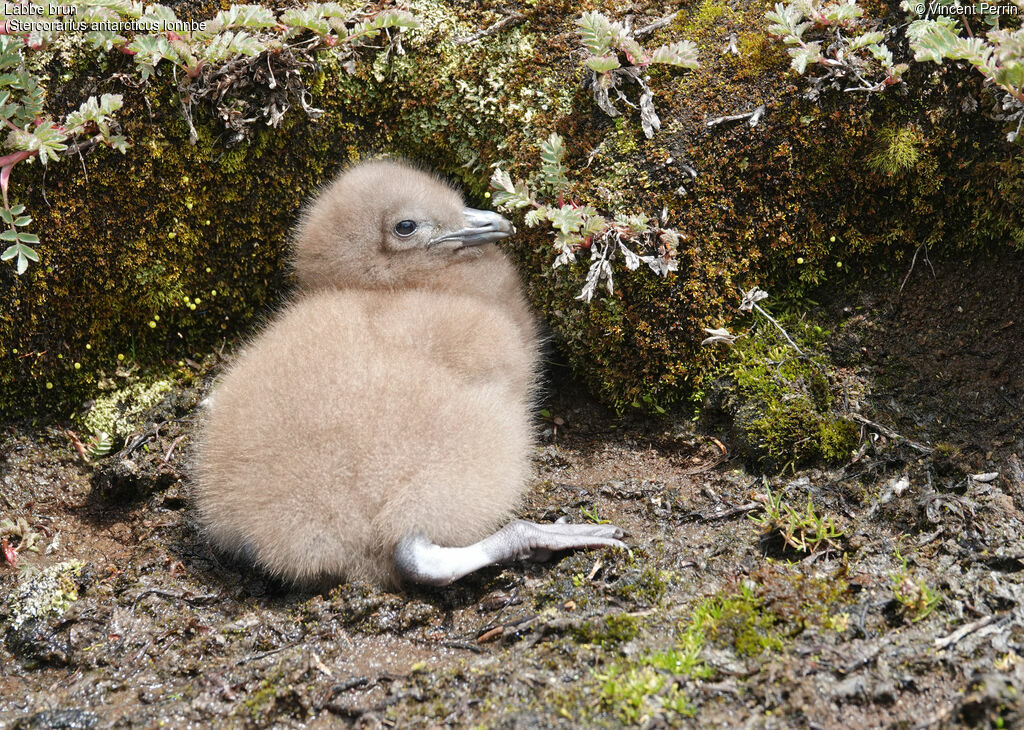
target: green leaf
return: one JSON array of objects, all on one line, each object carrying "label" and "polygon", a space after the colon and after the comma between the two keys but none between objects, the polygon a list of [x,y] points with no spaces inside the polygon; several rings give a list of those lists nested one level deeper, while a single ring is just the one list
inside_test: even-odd
[{"label": "green leaf", "polygon": [[21,243],[30,244],[39,244],[39,239],[37,235],[30,233],[22,232],[18,232],[18,239]]},{"label": "green leaf", "polygon": [[674,43],[661,46],[652,53],[650,59],[650,63],[658,63],[691,69],[699,67],[697,45],[690,41],[680,41]]},{"label": "green leaf", "polygon": [[311,31],[318,35],[324,36],[329,32],[330,28],[327,22],[319,11],[316,9],[293,8],[286,11],[280,18],[280,22],[293,28],[306,29]]},{"label": "green leaf", "polygon": [[870,45],[879,44],[884,38],[884,33],[875,31],[876,32],[867,32],[852,38],[849,44],[849,50],[856,50]]},{"label": "green leaf", "polygon": [[22,62],[21,50],[23,47],[20,37],[9,35],[0,36],[0,70],[17,68]]},{"label": "green leaf", "polygon": [[175,13],[170,7],[160,4],[149,5],[145,14],[141,16],[140,23],[144,23],[155,26],[158,30],[155,32],[163,32],[167,30],[173,30],[179,21]]},{"label": "green leaf", "polygon": [[492,199],[497,207],[508,209],[516,209],[533,205],[533,199],[525,183],[514,184],[509,174],[497,167],[491,177],[490,183],[492,190]]},{"label": "green leaf", "polygon": [[1024,87],[1024,62],[1015,62],[997,70],[993,76],[994,81],[1000,85],[1013,87],[1017,89]]},{"label": "green leaf", "polygon": [[919,20],[911,22],[907,30],[907,36],[916,61],[926,61],[930,60],[940,65],[944,58],[954,51],[961,39],[957,33],[953,32],[953,20],[947,17],[941,17],[937,20]]},{"label": "green leaf", "polygon": [[212,64],[216,64],[242,55],[251,56],[259,55],[266,47],[245,31],[226,31],[212,38],[208,46],[202,53],[203,59]]},{"label": "green leaf", "polygon": [[565,149],[562,137],[556,133],[552,133],[546,141],[541,143],[541,158],[542,162],[541,171],[542,181],[555,192],[560,192],[569,185],[562,163],[565,155]]},{"label": "green leaf", "polygon": [[268,8],[258,5],[231,5],[228,10],[221,10],[212,20],[208,22],[204,31],[206,35],[211,36],[230,28],[237,27],[251,29],[256,29],[273,27],[278,22],[273,12]]},{"label": "green leaf", "polygon": [[532,228],[537,226],[542,220],[546,220],[547,216],[547,207],[541,207],[528,211],[524,217],[524,222],[526,226]]},{"label": "green leaf", "polygon": [[616,215],[615,220],[616,224],[625,229],[630,233],[634,235],[639,235],[647,230],[649,222],[648,216],[642,213],[634,215],[620,214]]},{"label": "green leaf", "polygon": [[592,56],[585,61],[585,65],[594,72],[601,73],[620,68],[620,64],[617,56],[613,54],[599,56]]},{"label": "green leaf", "polygon": [[584,216],[585,223],[580,233],[581,238],[585,238],[592,235],[601,234],[608,228],[608,222],[604,217],[600,216],[596,210],[589,206],[580,209],[580,213]]},{"label": "green leaf", "polygon": [[883,44],[872,44],[867,47],[867,49],[875,59],[882,63],[884,67],[888,68],[892,66],[893,59],[891,51]]},{"label": "green leaf", "polygon": [[796,72],[801,75],[804,73],[808,64],[815,63],[822,59],[819,42],[813,42],[802,47],[789,49],[789,53],[792,58],[791,65]]},{"label": "green leaf", "polygon": [[161,60],[169,60],[173,61],[177,59],[177,55],[165,37],[138,34],[126,48],[135,52],[134,60],[137,64],[147,65],[154,70]]},{"label": "green leaf", "polygon": [[636,65],[646,64],[648,60],[646,52],[635,39],[628,37],[623,37],[617,45],[619,49],[626,53],[631,64]]},{"label": "green leaf", "polygon": [[551,222],[553,227],[557,229],[566,235],[578,232],[583,227],[584,221],[583,217],[580,211],[569,205],[564,205],[559,208],[550,208],[548,218]]},{"label": "green leaf", "polygon": [[618,47],[627,36],[623,25],[611,21],[601,13],[596,11],[583,13],[576,23],[580,28],[579,33],[585,49],[593,55],[598,56],[606,55],[614,47]]},{"label": "green leaf", "polygon": [[0,259],[5,261],[17,257],[16,266],[16,270],[19,275],[24,273],[27,269],[29,261],[39,262],[39,257],[36,251],[29,247],[18,243],[9,247],[0,255]]},{"label": "green leaf", "polygon": [[865,11],[856,3],[856,0],[847,0],[847,1],[832,5],[828,5],[823,9],[822,14],[830,23],[839,23],[861,17]]},{"label": "green leaf", "polygon": [[9,225],[13,225],[14,218],[11,210],[5,209],[0,209],[0,217],[3,221]]},{"label": "green leaf", "polygon": [[57,159],[57,153],[67,150],[67,145],[63,143],[67,138],[66,133],[59,128],[52,122],[45,122],[30,132],[20,130],[12,131],[8,138],[8,144],[14,148],[29,151],[37,151],[40,163],[45,165],[48,159]]},{"label": "green leaf", "polygon": [[382,13],[367,21],[357,24],[348,35],[350,40],[360,36],[369,35],[386,28],[397,27],[410,29],[419,27],[420,23],[412,14],[405,11],[391,11]]},{"label": "green leaf", "polygon": [[26,216],[22,216],[14,220],[13,225],[15,226],[22,227],[26,226],[30,223],[32,219]]},{"label": "green leaf", "polygon": [[13,242],[17,243],[18,239],[17,232],[13,229],[6,229],[0,233],[0,240],[4,241]]}]

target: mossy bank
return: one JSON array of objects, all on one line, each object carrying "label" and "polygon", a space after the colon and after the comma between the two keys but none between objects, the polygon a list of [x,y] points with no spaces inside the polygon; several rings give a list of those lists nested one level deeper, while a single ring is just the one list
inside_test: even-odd
[{"label": "mossy bank", "polygon": [[[372,152],[390,152],[422,161],[457,180],[480,206],[494,164],[521,176],[537,168],[538,143],[555,130],[565,138],[574,198],[607,213],[661,214],[681,236],[677,271],[663,279],[644,269],[619,275],[615,292],[585,304],[577,301],[586,264],[552,270],[553,250],[545,233],[526,231],[509,245],[535,302],[576,371],[603,400],[617,408],[666,407],[684,400],[713,366],[714,350],[700,346],[704,328],[722,326],[732,317],[738,290],[756,283],[774,294],[801,291],[905,258],[921,245],[969,250],[1022,245],[1024,178],[1016,151],[998,127],[960,104],[966,96],[981,94],[979,81],[954,69],[933,78],[920,69],[910,72],[911,95],[826,94],[814,102],[804,99],[783,52],[765,36],[764,6],[754,3],[632,4],[636,24],[678,10],[674,21],[652,33],[650,45],[686,38],[697,43],[702,66],[692,72],[652,67],[650,84],[664,126],[647,140],[635,110],[613,119],[604,115],[585,87],[575,20],[583,10],[598,9],[615,18],[624,13],[615,3],[528,2],[501,30],[473,38],[505,17],[504,5],[422,1],[408,4],[422,26],[403,35],[402,45],[361,51],[353,68],[328,57],[306,79],[315,106],[325,111],[315,122],[293,110],[277,130],[259,129],[251,142],[229,147],[221,123],[195,108],[198,143],[191,145],[179,94],[169,71],[141,87],[129,58],[85,53],[54,61],[50,76],[67,79],[47,102],[58,115],[90,93],[121,93],[126,101],[119,118],[132,145],[127,154],[98,150],[53,169],[20,166],[11,187],[36,221],[42,261],[19,278],[8,265],[0,269],[0,414],[42,417],[77,409],[84,399],[144,372],[188,371],[190,360],[254,326],[287,289],[286,242],[302,201],[345,163]],[[767,108],[759,124],[706,125],[708,119],[752,110],[763,103]],[[720,52],[733,33],[741,55]]]}]

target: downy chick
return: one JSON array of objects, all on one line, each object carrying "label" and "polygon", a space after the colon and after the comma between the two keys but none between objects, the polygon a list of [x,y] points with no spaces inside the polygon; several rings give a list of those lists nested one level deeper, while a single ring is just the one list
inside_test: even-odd
[{"label": "downy chick", "polygon": [[429,174],[399,162],[378,160],[358,164],[340,175],[305,212],[293,245],[298,294],[242,353],[216,386],[203,428],[193,496],[202,525],[216,546],[243,555],[271,574],[299,584],[356,579],[391,587],[403,580],[443,586],[481,567],[519,557],[543,558],[553,550],[620,545],[621,530],[607,525],[541,525],[509,520],[530,478],[533,435],[530,411],[538,361],[537,333],[515,270],[493,243],[515,232],[509,221],[494,213],[465,208],[460,194]]}]

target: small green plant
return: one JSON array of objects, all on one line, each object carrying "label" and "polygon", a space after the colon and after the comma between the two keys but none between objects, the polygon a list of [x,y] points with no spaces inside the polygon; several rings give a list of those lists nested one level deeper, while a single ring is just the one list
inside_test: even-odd
[{"label": "small green plant", "polygon": [[[803,352],[778,321],[757,303],[769,297],[766,291],[754,287],[743,294],[742,300],[738,308],[740,312],[755,312],[768,321],[784,336],[786,340],[799,355],[804,356]],[[738,337],[733,335],[725,328],[705,328],[705,332],[710,336],[701,341],[703,346],[721,342],[727,344],[732,345]]]},{"label": "small green plant", "polygon": [[580,507],[581,514],[592,524],[610,524],[609,520],[601,518],[597,513],[596,508],[590,509],[584,507]]},{"label": "small green plant", "polygon": [[769,33],[787,44],[793,70],[802,76],[812,65],[823,72],[821,76],[811,78],[807,96],[815,100],[826,87],[844,91],[878,92],[899,83],[908,67],[905,63],[895,64],[892,53],[884,42],[887,33],[877,29],[878,22],[864,18],[864,10],[853,0],[825,4],[816,0],[793,0],[786,3],[776,3],[774,11],[767,12],[766,17],[770,23]]},{"label": "small green plant", "polygon": [[[653,96],[645,70],[651,64],[662,64],[678,68],[693,69],[698,67],[696,44],[689,41],[680,41],[663,45],[651,52],[646,51],[636,40],[626,25],[610,19],[598,11],[583,12],[577,21],[582,44],[587,54],[583,62],[588,71],[588,81],[592,88],[595,102],[609,116],[614,117],[620,114],[609,96],[614,92],[617,100],[640,110],[642,127],[647,138],[651,138],[662,125],[654,107]],[[623,92],[623,83],[634,83],[641,89],[637,104],[632,103]]]},{"label": "small green plant", "polygon": [[[1013,143],[1019,136],[1024,120],[1024,31],[1015,8],[981,4],[964,4],[954,0],[938,0],[926,3],[904,1],[900,4],[910,22],[886,24],[879,20],[865,17],[864,10],[853,0],[828,3],[817,0],[791,0],[778,3],[765,15],[770,22],[769,33],[787,45],[793,68],[801,76],[811,67],[822,70],[822,75],[810,79],[809,98],[814,99],[827,87],[849,91],[878,92],[894,85],[904,85],[903,75],[910,66],[906,63],[894,63],[893,53],[884,41],[897,48],[907,44],[915,62],[933,62],[939,66],[948,61],[965,61],[983,76],[987,87],[994,92],[994,103],[988,113],[991,118],[1013,124],[1006,139]],[[971,28],[972,17],[979,17],[978,28]]]},{"label": "small green plant", "polygon": [[920,146],[923,140],[922,132],[914,125],[907,126],[891,126],[883,128],[879,133],[876,151],[868,159],[868,166],[874,171],[888,177],[892,177],[912,169],[920,158]]},{"label": "small green plant", "polygon": [[38,236],[23,229],[31,223],[31,218],[24,215],[25,206],[9,200],[9,188],[12,171],[20,163],[36,159],[43,165],[59,159],[60,153],[77,153],[102,143],[123,152],[127,149],[126,139],[114,132],[113,114],[122,106],[122,96],[114,94],[105,94],[98,100],[92,95],[74,111],[58,122],[44,111],[45,93],[38,78],[27,70],[23,41],[8,35],[0,35],[0,121],[9,131],[3,146],[12,151],[0,156],[0,189],[3,205],[0,216],[6,228],[0,235],[0,240],[8,245],[0,256],[3,261],[13,260],[18,274],[24,274],[30,261],[39,262],[39,254],[34,248],[39,242]]},{"label": "small green plant", "polygon": [[728,647],[742,657],[754,657],[769,651],[778,651],[784,649],[784,641],[777,628],[778,618],[769,610],[750,584],[744,583],[736,588],[702,599],[693,607],[685,621],[680,622],[673,645],[664,650],[642,653],[636,657],[612,662],[594,676],[600,683],[601,706],[614,711],[627,724],[640,724],[655,716],[692,716],[694,709],[679,685],[678,678],[706,679],[714,675],[714,670],[700,659],[702,651],[709,642]]},{"label": "small green plant", "polygon": [[0,521],[0,557],[11,565],[17,565],[19,553],[27,550],[39,553],[38,543],[42,535],[38,532],[33,530],[23,516],[16,519],[6,518]]},{"label": "small green plant", "polygon": [[181,21],[170,7],[158,4],[146,6],[137,3],[88,0],[79,4],[81,20],[112,28],[134,27],[150,31],[128,37],[115,30],[100,30],[88,34],[89,43],[97,50],[118,50],[132,56],[144,82],[168,64],[173,67],[182,100],[182,110],[189,125],[193,144],[199,139],[192,125],[191,109],[206,101],[234,135],[233,143],[250,137],[253,123],[262,118],[270,127],[278,127],[289,108],[298,104],[308,116],[315,118],[322,112],[309,104],[309,95],[302,81],[302,73],[317,68],[316,53],[327,49],[347,64],[351,64],[359,44],[383,31],[417,27],[419,23],[407,12],[399,10],[363,11],[352,12],[335,3],[313,3],[285,10],[279,15],[261,5],[234,5],[217,13],[211,20],[197,23]]},{"label": "small green plant", "polygon": [[907,560],[897,547],[895,551],[895,556],[902,566],[890,578],[890,586],[896,600],[902,607],[905,615],[912,623],[916,623],[924,619],[933,612],[942,600],[942,593],[928,585],[924,578],[915,578],[910,573]]},{"label": "small green plant", "polygon": [[658,713],[691,716],[695,711],[681,690],[677,682],[668,678],[651,666],[630,666],[618,663],[610,665],[603,673],[594,673],[600,683],[601,703],[605,708],[615,711],[621,720],[630,725],[638,724],[646,718]]},{"label": "small green plant", "polygon": [[799,552],[810,554],[822,549],[839,549],[837,541],[845,533],[836,527],[833,519],[818,513],[813,504],[812,498],[809,494],[805,510],[795,509],[785,502],[781,493],[774,494],[765,483],[766,493],[759,498],[764,507],[762,516],[750,515],[749,519],[763,528],[766,535],[779,535],[787,546]]},{"label": "small green plant", "polygon": [[[612,262],[621,254],[626,268],[632,272],[643,264],[662,277],[677,270],[678,233],[661,225],[655,225],[645,214],[631,215],[620,214],[611,219],[599,213],[597,209],[566,198],[571,186],[564,169],[565,148],[563,138],[554,133],[540,145],[541,165],[536,182],[516,181],[498,166],[491,177],[492,198],[498,208],[508,211],[525,209],[524,222],[530,228],[547,222],[553,230],[555,254],[553,268],[576,262],[577,254],[589,249],[591,262],[583,288],[577,299],[590,303],[602,282],[610,295],[614,292],[614,276]],[[534,186],[540,195],[556,199],[556,203],[540,202],[533,191]]]}]

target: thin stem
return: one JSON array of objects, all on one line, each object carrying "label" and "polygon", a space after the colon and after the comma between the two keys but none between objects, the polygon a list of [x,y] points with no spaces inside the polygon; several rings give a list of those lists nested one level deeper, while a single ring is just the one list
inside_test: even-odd
[{"label": "thin stem", "polygon": [[753,303],[753,308],[772,323],[775,327],[780,330],[790,345],[802,356],[805,354],[791,338],[784,328],[766,311],[757,304]]}]

